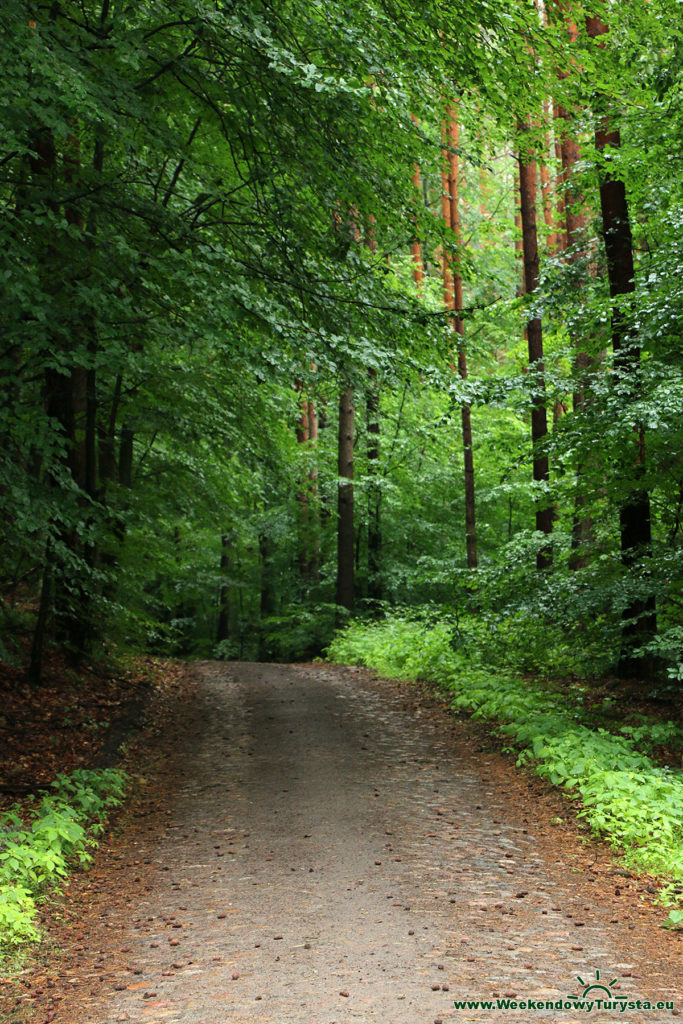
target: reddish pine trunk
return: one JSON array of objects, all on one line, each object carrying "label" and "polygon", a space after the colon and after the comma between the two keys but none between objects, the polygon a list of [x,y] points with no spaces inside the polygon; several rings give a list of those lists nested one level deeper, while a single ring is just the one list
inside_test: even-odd
[{"label": "reddish pine trunk", "polygon": [[[539,172],[541,191],[541,200],[545,225],[547,229],[547,249],[551,253],[557,250],[558,243],[553,212],[552,189],[550,175],[547,162],[550,152],[548,136],[544,134],[544,147],[543,158],[539,164]],[[549,103],[546,99],[543,104],[544,118],[546,122],[549,114]]]},{"label": "reddish pine trunk", "polygon": [[[566,233],[566,218],[565,205],[566,201],[563,187],[564,177],[561,169],[557,179],[557,187],[555,195],[555,205],[556,213],[555,232],[557,251],[564,252],[569,244]],[[565,113],[559,105],[554,105],[553,109],[554,127],[554,151],[556,160],[562,169],[563,161],[561,138],[560,134],[563,130],[563,118]]]},{"label": "reddish pine trunk", "polygon": [[[516,259],[520,261],[521,265],[521,280],[517,290],[517,297],[525,293],[524,271],[524,263],[522,229],[522,223],[520,206],[516,204],[514,210],[514,247]],[[520,192],[519,161],[515,157],[515,165],[513,187],[514,196],[519,196]]]},{"label": "reddish pine trunk", "polygon": [[[540,318],[534,316],[527,324],[529,369],[537,378],[531,417],[531,428],[533,451],[533,478],[535,482],[547,485],[549,481],[549,463],[547,454],[541,452],[540,448],[547,435],[547,419],[545,397],[542,324]],[[519,156],[520,212],[522,227],[525,290],[530,296],[537,289],[539,280],[539,262],[536,217],[536,162],[524,148],[524,142],[522,136],[522,149]],[[552,532],[553,513],[548,497],[537,499],[536,518],[536,529],[549,536]],[[552,551],[549,544],[538,550],[537,569],[544,569],[552,563]],[[522,133],[529,128],[525,125],[521,125]]]},{"label": "reddish pine trunk", "polygon": [[351,388],[345,388],[340,397],[339,410],[338,455],[338,476],[340,480],[338,487],[337,571],[336,604],[352,612],[354,604],[354,487],[353,483],[354,465],[354,417],[353,392]]},{"label": "reddish pine trunk", "polygon": [[[423,279],[423,265],[421,251],[420,241],[415,237],[411,244],[411,254],[413,262],[413,277],[416,284],[420,289]],[[413,183],[417,194],[422,196],[419,165],[415,164],[413,175]]]}]

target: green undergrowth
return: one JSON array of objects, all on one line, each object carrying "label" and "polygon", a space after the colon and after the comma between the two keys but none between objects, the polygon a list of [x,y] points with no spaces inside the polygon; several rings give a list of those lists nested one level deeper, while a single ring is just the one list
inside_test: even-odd
[{"label": "green undergrowth", "polygon": [[49,893],[57,891],[75,868],[89,864],[109,811],[121,802],[127,779],[125,773],[116,769],[91,770],[79,769],[68,775],[59,775],[51,786],[51,792],[30,801],[28,805],[15,805],[0,817],[0,962],[7,960],[21,945],[40,940],[40,932],[35,922],[39,907]]},{"label": "green undergrowth", "polygon": [[457,626],[446,621],[430,623],[395,617],[373,623],[355,621],[336,636],[328,650],[328,658],[334,662],[366,665],[386,677],[415,681],[421,679],[433,681],[451,696],[451,708],[495,724],[495,731],[518,751],[517,765],[531,764],[537,773],[581,804],[577,814],[615,849],[629,867],[649,872],[663,880],[661,899],[671,909],[667,923],[670,927],[683,925],[683,772],[656,764],[650,754],[658,745],[680,746],[682,737],[675,724],[644,720],[629,725],[597,724],[595,712],[584,705],[584,688],[575,686],[557,690],[484,665],[482,654],[460,652]]}]

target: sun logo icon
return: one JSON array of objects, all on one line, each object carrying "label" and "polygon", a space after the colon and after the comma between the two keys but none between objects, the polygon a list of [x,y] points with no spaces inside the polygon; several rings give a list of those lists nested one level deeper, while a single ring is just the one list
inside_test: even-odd
[{"label": "sun logo icon", "polygon": [[603,993],[608,999],[619,998],[613,996],[611,990],[611,986],[615,984],[619,979],[615,978],[606,985],[600,982],[600,971],[596,969],[594,982],[587,982],[577,975],[577,979],[584,988],[581,998],[586,998],[589,994],[594,996],[598,993]]}]

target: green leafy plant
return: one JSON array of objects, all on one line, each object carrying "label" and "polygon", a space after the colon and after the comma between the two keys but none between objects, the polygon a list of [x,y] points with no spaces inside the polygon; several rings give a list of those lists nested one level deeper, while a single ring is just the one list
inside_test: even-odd
[{"label": "green leafy plant", "polygon": [[94,770],[79,769],[68,775],[59,775],[52,785],[53,793],[45,795],[31,807],[25,822],[17,805],[0,817],[0,957],[23,943],[37,941],[41,934],[34,923],[37,906],[50,890],[55,890],[75,867],[89,864],[109,810],[121,803],[127,780],[125,773],[115,769]]},{"label": "green leafy plant", "polygon": [[[680,883],[683,879],[683,773],[655,764],[647,752],[657,745],[681,743],[680,732],[674,723],[645,723],[635,726],[622,726],[619,733],[595,724],[583,706],[581,689],[560,692],[501,671],[471,667],[457,648],[460,639],[449,622],[421,622],[415,615],[411,620],[395,617],[376,623],[354,622],[334,639],[327,652],[331,661],[361,663],[387,676],[410,680],[425,679],[434,681],[451,695],[451,708],[495,724],[496,732],[513,741],[518,751],[517,765],[532,764],[537,773],[581,804],[578,813],[595,833],[604,837],[629,865],[652,873],[671,883],[662,889],[660,897],[667,904],[681,903]],[[679,924],[679,910],[672,911],[671,924]]]}]

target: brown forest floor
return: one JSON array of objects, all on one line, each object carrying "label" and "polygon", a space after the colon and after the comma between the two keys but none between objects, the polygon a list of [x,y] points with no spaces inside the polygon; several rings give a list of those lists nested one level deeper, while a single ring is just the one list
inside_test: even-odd
[{"label": "brown forest floor", "polygon": [[119,745],[136,732],[144,717],[144,709],[153,693],[170,691],[184,669],[180,663],[161,662],[152,658],[140,657],[133,659],[126,670],[95,663],[72,668],[64,655],[51,652],[46,662],[42,686],[32,690],[25,681],[23,668],[0,664],[0,810],[47,787],[60,772],[68,773],[77,768],[109,766],[119,761]]},{"label": "brown forest floor", "polygon": [[[400,1024],[509,1019],[505,1010],[454,1010],[452,999],[504,997],[557,999],[580,990],[576,978],[616,980],[612,993],[635,999],[674,999],[680,1012],[683,936],[660,929],[664,911],[653,904],[652,884],[623,870],[569,818],[567,802],[538,779],[513,770],[513,759],[497,752],[485,731],[466,719],[455,721],[431,691],[373,679],[366,673],[344,668],[206,663],[182,670],[174,666],[153,695],[146,729],[128,751],[128,764],[147,778],[118,820],[89,873],[76,879],[51,914],[50,939],[17,983],[0,987],[0,1020],[5,1024],[97,1024],[180,1021],[190,1024],[394,1022]],[[590,1014],[589,1020],[664,1021],[672,1011]],[[563,1024],[587,1014],[554,1010],[527,1015]]]}]

